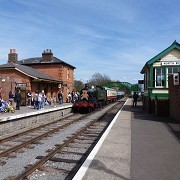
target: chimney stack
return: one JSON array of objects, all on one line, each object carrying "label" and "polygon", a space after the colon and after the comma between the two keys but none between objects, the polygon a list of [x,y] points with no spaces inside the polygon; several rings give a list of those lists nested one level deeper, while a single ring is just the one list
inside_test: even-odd
[{"label": "chimney stack", "polygon": [[41,62],[51,62],[53,59],[53,54],[51,50],[49,49],[45,49],[47,50],[44,50],[42,54],[42,58]]},{"label": "chimney stack", "polygon": [[12,63],[10,62],[14,63],[18,63],[18,54],[16,53],[16,49],[10,49],[10,53],[8,55],[8,63]]}]

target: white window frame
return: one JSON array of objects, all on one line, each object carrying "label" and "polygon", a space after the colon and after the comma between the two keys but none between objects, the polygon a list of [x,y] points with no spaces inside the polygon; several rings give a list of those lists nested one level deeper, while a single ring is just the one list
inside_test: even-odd
[{"label": "white window frame", "polygon": [[67,68],[67,79],[70,79],[70,70],[71,69]]},{"label": "white window frame", "polygon": [[[155,70],[155,87],[158,88],[164,88],[163,79],[165,84],[165,78],[164,67],[156,67]],[[160,69],[161,70],[160,74],[161,72],[160,76],[160,80],[158,81],[160,81],[160,85],[157,85],[158,80],[157,79],[157,70]]]},{"label": "white window frame", "polygon": [[[166,83],[167,81],[166,86],[167,88],[168,86],[168,76],[173,74],[178,72],[179,68],[178,66],[174,67],[175,66],[172,67],[167,67],[166,70],[167,77],[166,78]],[[172,70],[172,72],[171,73],[167,72],[169,71],[169,68],[173,69]],[[178,69],[176,70],[178,71],[174,72],[176,67]]]}]

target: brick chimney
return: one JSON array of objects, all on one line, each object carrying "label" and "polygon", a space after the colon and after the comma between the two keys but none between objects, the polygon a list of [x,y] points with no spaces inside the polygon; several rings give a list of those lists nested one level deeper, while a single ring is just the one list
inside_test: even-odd
[{"label": "brick chimney", "polygon": [[18,54],[16,53],[16,49],[10,49],[10,53],[8,55],[8,63],[14,62],[12,63],[18,63]]},{"label": "brick chimney", "polygon": [[42,54],[42,58],[41,62],[51,62],[53,59],[53,54],[50,49],[45,49],[47,50],[44,50]]}]

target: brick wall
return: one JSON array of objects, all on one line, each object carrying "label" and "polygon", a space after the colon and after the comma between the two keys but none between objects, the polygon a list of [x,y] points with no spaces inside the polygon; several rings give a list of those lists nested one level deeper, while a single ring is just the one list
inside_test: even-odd
[{"label": "brick wall", "polygon": [[[58,86],[60,84],[56,83],[40,82],[34,81],[32,82],[30,77],[28,77],[17,71],[13,70],[12,71],[8,69],[8,71],[3,69],[0,70],[0,79],[1,77],[0,86],[0,93],[2,96],[4,100],[8,100],[8,93],[11,89],[15,94],[15,82],[20,83],[26,83],[27,85],[24,89],[24,91],[31,90],[33,94],[36,90],[46,90],[46,92],[48,97],[52,96],[56,96],[57,99],[57,97],[58,91],[62,91],[64,95],[63,102],[66,102],[66,98],[69,92],[72,92],[74,89],[74,70],[72,67],[62,63],[63,64],[59,64],[49,63],[51,62],[53,57],[53,52],[52,54],[51,50],[47,49],[42,54],[42,61],[48,63],[38,64],[29,64],[29,66],[53,78],[59,80],[61,80],[63,84],[60,89]],[[17,54],[15,49],[11,49],[8,58],[8,63],[13,62],[18,62],[18,54]],[[4,79],[5,77],[6,81],[2,83],[2,79]]]},{"label": "brick wall", "polygon": [[8,71],[6,70],[0,70],[0,77],[3,77],[5,80],[3,83],[1,78],[0,83],[0,91],[2,98],[6,101],[10,100],[9,99],[8,94],[11,89],[14,95],[15,94],[16,84],[17,83],[26,83],[26,85],[27,86],[19,88],[21,89],[22,101],[22,105],[26,105],[27,104],[26,93],[29,90],[31,90],[32,94],[34,95],[37,90],[46,90],[47,96],[48,98],[53,95],[52,94],[56,96],[57,98],[57,93],[59,89],[58,90],[58,86],[56,83],[42,82],[35,81],[31,82],[31,78],[13,69],[12,70],[8,69]]},{"label": "brick wall", "polygon": [[[31,65],[31,67],[53,78],[62,80],[63,84],[67,84],[67,86],[61,86],[63,87],[58,90],[62,91],[64,95],[63,102],[66,102],[66,98],[68,94],[68,92],[72,92],[74,88],[74,69],[69,66],[64,65],[50,64],[44,64],[43,66],[38,64],[39,65]],[[69,73],[69,77],[68,79],[67,73]],[[57,95],[57,92],[56,93]]]},{"label": "brick wall", "polygon": [[[4,82],[0,81],[1,93],[3,99],[7,101],[8,101],[9,97],[8,96],[9,91],[12,90],[13,94],[15,94],[15,88],[16,84],[14,83],[26,83],[27,85],[26,89],[27,91],[30,87],[29,88],[30,82],[30,78],[23,74],[17,71],[12,69],[13,70],[0,70],[1,77],[4,77],[5,81]],[[22,87],[21,89],[23,89]]]},{"label": "brick wall", "polygon": [[[173,76],[171,76],[173,75],[169,76],[168,83],[169,81],[169,109],[170,117],[180,122],[180,85],[175,85],[174,86],[173,80]],[[180,84],[180,82],[178,83]],[[180,76],[180,73],[179,74]]]}]

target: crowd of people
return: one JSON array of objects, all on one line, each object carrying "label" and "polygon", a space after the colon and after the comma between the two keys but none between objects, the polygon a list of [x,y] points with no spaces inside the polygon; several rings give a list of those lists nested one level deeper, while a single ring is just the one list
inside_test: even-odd
[{"label": "crowd of people", "polygon": [[71,103],[69,102],[74,103],[79,99],[79,95],[80,96],[78,92],[74,92],[74,90],[72,93],[68,93],[66,100],[67,103]]},{"label": "crowd of people", "polygon": [[21,94],[19,89],[17,89],[14,95],[13,93],[10,89],[9,94],[9,101],[7,101],[3,100],[2,96],[0,94],[0,112],[10,112],[8,111],[14,112],[14,102],[16,102],[16,110],[20,110],[21,102]]},{"label": "crowd of people", "polygon": [[[79,98],[79,93],[77,92],[68,93],[67,97],[64,97],[64,95],[62,91],[59,91],[57,95],[57,98],[54,94],[53,97],[46,97],[44,90],[40,91],[37,90],[34,94],[29,90],[28,89],[26,96],[27,102],[26,104],[28,107],[32,107],[37,110],[44,109],[44,106],[49,105],[47,106],[52,106],[56,107],[57,103],[60,105],[61,104],[65,101],[67,103],[72,103],[76,102]],[[19,89],[17,89],[14,95],[12,91],[9,91],[9,97],[8,101],[4,101],[0,94],[0,112],[4,112],[5,106],[7,109],[7,106],[15,108],[16,110],[20,110],[21,105],[22,97],[21,93]]]}]

